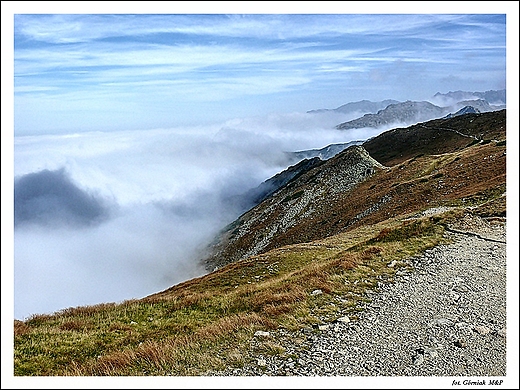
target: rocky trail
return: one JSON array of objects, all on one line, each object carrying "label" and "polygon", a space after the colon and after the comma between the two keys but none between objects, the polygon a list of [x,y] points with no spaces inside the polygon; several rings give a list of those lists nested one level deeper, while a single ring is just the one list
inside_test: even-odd
[{"label": "rocky trail", "polygon": [[[487,377],[506,376],[506,295],[506,220],[489,221],[476,217],[466,217],[444,233],[454,242],[437,246],[416,257],[407,260],[412,267],[399,269],[394,283],[380,284],[376,291],[369,291],[368,296],[371,300],[355,320],[347,318],[321,326],[316,329],[302,329],[294,333],[284,329],[268,332],[258,332],[253,339],[248,353],[252,363],[240,369],[233,369],[208,375],[233,376],[437,376]],[[283,346],[284,352],[280,354],[260,354],[258,346],[267,342]]]}]

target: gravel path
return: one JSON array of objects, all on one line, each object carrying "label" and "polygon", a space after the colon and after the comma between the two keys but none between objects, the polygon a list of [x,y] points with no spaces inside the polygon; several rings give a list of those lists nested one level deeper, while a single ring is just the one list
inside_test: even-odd
[{"label": "gravel path", "polygon": [[456,242],[431,248],[421,256],[409,259],[414,271],[400,270],[394,284],[382,284],[377,291],[369,292],[370,302],[356,321],[332,323],[319,329],[304,329],[294,333],[283,329],[257,335],[251,342],[253,352],[259,344],[269,341],[285,348],[285,353],[270,356],[251,352],[254,363],[244,368],[209,374],[228,376],[457,376],[471,377],[506,376],[506,234],[505,223],[490,223],[481,219],[469,218],[461,220],[445,234]]}]

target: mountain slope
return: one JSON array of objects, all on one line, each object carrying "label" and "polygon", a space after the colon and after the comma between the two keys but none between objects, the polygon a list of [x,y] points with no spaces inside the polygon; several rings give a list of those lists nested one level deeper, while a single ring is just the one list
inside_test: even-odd
[{"label": "mountain slope", "polygon": [[374,158],[385,165],[395,165],[422,153],[439,154],[452,152],[463,149],[469,144],[486,140],[500,140],[505,138],[506,118],[505,110],[480,114],[471,114],[454,117],[433,120],[404,128],[398,128],[387,131],[367,141],[363,145]]},{"label": "mountain slope", "polygon": [[[208,270],[281,246],[320,239],[345,231],[361,224],[376,223],[393,216],[436,203],[447,203],[460,196],[472,196],[475,188],[488,187],[496,188],[505,182],[505,155],[490,142],[488,136],[497,141],[505,139],[505,111],[482,114],[470,114],[448,119],[444,119],[388,131],[366,142],[361,146],[352,146],[334,157],[310,169],[229,225],[210,250],[210,254],[204,261]],[[484,139],[491,144],[493,166],[488,169],[465,171],[473,156],[469,148]],[[465,172],[462,178],[458,172],[453,172],[450,164]],[[481,164],[490,164],[489,158]]]},{"label": "mountain slope", "polygon": [[240,202],[245,210],[255,206],[274,193],[280,188],[288,184],[292,180],[298,177],[310,169],[320,165],[323,160],[316,156],[308,159],[303,159],[296,164],[288,168],[263,182],[258,186],[249,190],[244,194],[234,199],[234,202]]},{"label": "mountain slope", "polygon": [[[215,254],[208,262],[209,267],[220,266],[227,263],[251,256],[278,246],[298,242],[309,241],[316,238],[314,230],[316,223],[321,224],[321,230],[327,229],[328,221],[323,218],[330,212],[329,208],[331,203],[340,201],[354,186],[378,170],[384,169],[378,162],[371,158],[361,146],[352,146],[328,161],[334,160],[333,164],[328,164],[324,170],[319,168],[327,163],[312,166],[309,170],[276,192],[259,205],[244,214],[236,221],[230,225],[226,233],[212,250]],[[219,259],[225,260],[220,263]]]},{"label": "mountain slope", "polygon": [[[261,368],[263,362],[250,356],[275,356],[295,367],[294,355],[269,333],[291,331],[291,345],[299,349],[310,335],[319,336],[322,330],[344,321],[357,327],[361,313],[380,286],[394,281],[397,275],[412,269],[415,256],[446,241],[442,234],[456,223],[463,225],[469,215],[501,221],[506,214],[505,116],[504,112],[470,114],[425,123],[410,128],[396,130],[344,151],[324,162],[301,172],[226,229],[219,242],[222,255],[211,257],[220,269],[140,299],[65,309],[55,314],[35,315],[26,321],[14,321],[14,376],[184,376],[205,375],[212,370],[230,370],[250,365]],[[243,229],[248,223],[250,230],[232,243],[233,229]],[[479,260],[479,267],[487,271],[486,251]],[[400,146],[398,157],[384,149]],[[256,248],[258,255],[243,258],[243,254]],[[229,262],[224,252],[242,259]],[[473,366],[467,365],[468,375],[476,376]],[[451,339],[450,350],[460,353]],[[435,371],[431,375],[452,373]],[[268,236],[276,228],[276,236]],[[437,277],[432,266],[432,277]]]}]

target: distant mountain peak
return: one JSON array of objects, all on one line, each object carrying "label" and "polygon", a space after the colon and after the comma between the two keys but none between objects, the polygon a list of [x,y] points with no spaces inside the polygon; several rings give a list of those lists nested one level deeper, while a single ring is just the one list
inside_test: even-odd
[{"label": "distant mountain peak", "polygon": [[363,117],[342,123],[336,126],[337,129],[342,130],[365,128],[375,128],[395,124],[412,124],[446,115],[447,110],[443,108],[426,101],[416,101],[406,100],[408,101],[388,105],[385,109],[379,111],[375,114],[365,114]]},{"label": "distant mountain peak", "polygon": [[453,114],[451,113],[444,117],[445,118],[450,118],[462,115],[469,114],[477,114],[481,111],[472,106],[468,105],[469,106],[465,106]]},{"label": "distant mountain peak", "polygon": [[481,99],[486,101],[490,104],[495,105],[506,105],[506,88],[501,90],[489,90],[482,92],[475,92],[456,90],[458,91],[450,91],[447,93],[442,93],[438,92],[433,96],[434,100],[439,101],[444,101],[450,104],[464,100],[470,100]]},{"label": "distant mountain peak", "polygon": [[434,95],[433,99],[437,104],[427,101],[416,101],[408,100],[391,104],[376,113],[368,113],[356,119],[341,123],[335,127],[340,130],[344,130],[364,128],[376,128],[394,126],[406,126],[429,120],[440,118],[459,110],[466,106],[471,106],[480,112],[486,112],[499,110],[505,108],[505,90],[491,90],[484,92],[478,92],[456,91],[445,94],[437,93]]},{"label": "distant mountain peak", "polygon": [[361,145],[365,140],[357,140],[344,143],[330,144],[320,149],[315,149],[305,150],[293,152],[288,152],[287,155],[291,161],[297,160],[298,161],[305,159],[309,159],[314,157],[318,157],[322,160],[326,160],[333,157],[337,154],[351,146],[356,145]]}]

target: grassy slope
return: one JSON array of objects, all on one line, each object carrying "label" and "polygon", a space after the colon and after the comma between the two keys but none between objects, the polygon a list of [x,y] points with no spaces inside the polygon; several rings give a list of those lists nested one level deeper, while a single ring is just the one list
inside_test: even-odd
[{"label": "grassy slope", "polygon": [[[233,263],[205,276],[185,282],[143,299],[127,301],[120,304],[105,304],[66,309],[53,315],[36,315],[24,322],[15,321],[14,374],[19,375],[201,375],[208,370],[244,364],[242,351],[247,348],[255,331],[274,329],[281,326],[295,329],[334,320],[347,314],[354,321],[359,308],[358,303],[366,300],[364,290],[377,288],[378,282],[391,282],[397,269],[406,264],[401,261],[441,242],[445,224],[467,212],[478,213],[484,216],[505,215],[505,150],[504,141],[470,145],[445,154],[415,156],[395,164],[390,172],[382,171],[356,188],[352,201],[358,197],[367,203],[377,187],[381,192],[392,191],[402,199],[382,215],[371,215],[348,230],[308,242],[283,246],[257,256]],[[426,208],[441,205],[454,207],[442,216],[417,217],[416,213]],[[266,342],[262,345],[266,353],[285,353],[280,346]],[[315,289],[321,289],[325,294],[311,295]],[[396,267],[387,267],[392,260],[397,260]]]}]

